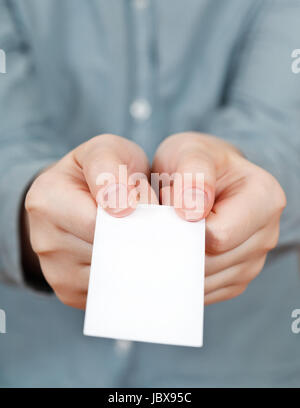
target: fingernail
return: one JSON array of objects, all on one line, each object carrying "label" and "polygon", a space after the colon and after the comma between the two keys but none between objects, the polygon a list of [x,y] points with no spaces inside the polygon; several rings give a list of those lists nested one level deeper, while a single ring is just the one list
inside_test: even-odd
[{"label": "fingernail", "polygon": [[183,208],[189,210],[202,211],[204,210],[205,202],[204,203],[206,194],[207,195],[203,190],[196,188],[188,188],[183,191]]},{"label": "fingernail", "polygon": [[201,212],[183,211],[184,217],[187,221],[198,221],[202,219],[203,217],[203,212],[199,213]]},{"label": "fingernail", "polygon": [[182,209],[185,219],[189,221],[197,221],[203,218],[204,212],[208,202],[208,198],[207,193],[202,190],[195,188],[188,188],[183,191],[183,207]]}]

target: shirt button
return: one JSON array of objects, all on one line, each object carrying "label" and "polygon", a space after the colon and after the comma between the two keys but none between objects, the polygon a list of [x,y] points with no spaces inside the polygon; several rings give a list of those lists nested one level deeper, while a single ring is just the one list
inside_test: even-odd
[{"label": "shirt button", "polygon": [[136,8],[140,9],[144,9],[148,7],[149,3],[149,0],[134,0],[134,4]]},{"label": "shirt button", "polygon": [[147,100],[143,99],[137,99],[131,104],[130,109],[130,113],[134,119],[144,121],[150,118],[151,114],[152,114],[152,110],[151,106]]},{"label": "shirt button", "polygon": [[132,346],[132,343],[130,341],[122,340],[116,340],[115,346],[116,344],[116,349],[117,353],[121,355],[128,354]]}]

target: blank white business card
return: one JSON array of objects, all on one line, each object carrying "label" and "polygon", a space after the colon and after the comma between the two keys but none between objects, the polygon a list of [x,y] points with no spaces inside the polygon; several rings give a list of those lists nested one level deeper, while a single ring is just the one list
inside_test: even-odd
[{"label": "blank white business card", "polygon": [[100,207],[98,209],[84,329],[84,335],[126,340],[199,347],[203,344],[204,274],[205,240],[205,221],[195,222],[188,222],[181,219],[172,207],[155,205],[140,205],[130,216],[123,218],[115,218],[109,215]]}]

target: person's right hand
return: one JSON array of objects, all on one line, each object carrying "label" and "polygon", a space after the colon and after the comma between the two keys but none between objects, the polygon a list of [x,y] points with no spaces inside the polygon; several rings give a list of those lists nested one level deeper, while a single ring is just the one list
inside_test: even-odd
[{"label": "person's right hand", "polygon": [[[119,165],[127,165],[128,175],[137,172],[142,173],[149,177],[150,167],[144,151],[134,143],[121,137],[113,135],[100,135],[82,144],[36,178],[27,194],[25,202],[25,218],[32,248],[38,256],[41,268],[46,279],[55,292],[57,296],[63,303],[73,307],[84,309],[86,302],[97,206],[97,197],[99,201],[99,190],[108,187],[96,185],[100,174],[109,173],[114,175],[117,182],[112,186],[109,182],[110,189],[119,188],[124,188],[124,184],[118,184]],[[127,208],[106,208],[111,215],[119,217],[129,215],[134,209],[128,204]],[[149,202],[156,203],[156,198],[149,189]]]}]

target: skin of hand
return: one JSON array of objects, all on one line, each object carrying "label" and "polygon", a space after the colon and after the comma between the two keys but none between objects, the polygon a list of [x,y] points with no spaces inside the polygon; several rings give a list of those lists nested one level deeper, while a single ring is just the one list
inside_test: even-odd
[{"label": "skin of hand", "polygon": [[[142,149],[134,143],[121,137],[107,134],[98,136],[81,145],[39,175],[30,187],[25,200],[25,206],[24,223],[26,232],[30,237],[31,248],[37,256],[45,278],[60,300],[66,305],[81,309],[85,309],[87,293],[97,208],[97,197],[101,188],[107,188],[108,185],[102,186],[96,185],[99,174],[110,173],[116,176],[116,183],[109,187],[120,188],[125,185],[118,184],[119,165],[127,165],[128,176],[133,173],[139,172],[149,177],[150,167],[146,156]],[[128,208],[105,208],[112,216],[121,217],[128,215],[135,209],[128,204]],[[149,186],[148,202],[158,204],[156,196]],[[32,259],[34,254],[29,255]]]},{"label": "skin of hand", "polygon": [[[278,241],[280,216],[286,204],[285,194],[276,179],[266,171],[250,162],[233,146],[218,138],[200,133],[188,132],[171,136],[163,141],[159,147],[154,158],[152,171],[156,173],[180,174],[189,173],[204,173],[204,192],[192,189],[193,197],[201,197],[204,201],[204,206],[200,212],[182,207],[176,209],[178,215],[189,221],[197,221],[206,217],[206,250],[205,273],[205,305],[231,299],[243,293],[251,281],[261,272],[266,259],[267,253],[275,247]],[[162,204],[172,204],[175,199],[174,195],[179,193],[173,189],[173,199],[169,202],[164,202],[162,191],[160,195]]]}]

